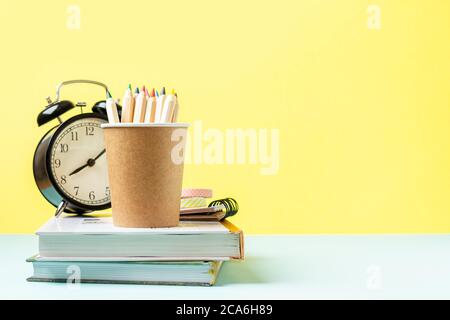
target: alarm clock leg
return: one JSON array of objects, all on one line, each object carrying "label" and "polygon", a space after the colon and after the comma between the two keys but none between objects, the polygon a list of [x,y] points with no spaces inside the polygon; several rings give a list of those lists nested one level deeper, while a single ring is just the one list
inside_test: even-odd
[{"label": "alarm clock leg", "polygon": [[55,218],[58,218],[64,211],[68,203],[64,200],[62,200],[58,206],[55,213]]}]

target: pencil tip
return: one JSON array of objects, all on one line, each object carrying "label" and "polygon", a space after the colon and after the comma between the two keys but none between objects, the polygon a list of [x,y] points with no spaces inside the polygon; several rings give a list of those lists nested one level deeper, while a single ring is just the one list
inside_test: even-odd
[{"label": "pencil tip", "polygon": [[155,89],[153,88],[151,93],[151,97],[155,97]]},{"label": "pencil tip", "polygon": [[139,93],[139,88],[137,87],[136,86],[135,93]]},{"label": "pencil tip", "polygon": [[156,93],[156,97],[159,97],[159,94],[157,90],[154,92]]},{"label": "pencil tip", "polygon": [[107,98],[112,98],[112,96],[110,92],[109,91],[108,89],[106,92]]},{"label": "pencil tip", "polygon": [[161,95],[165,95],[165,88],[164,86],[161,90]]},{"label": "pencil tip", "polygon": [[130,83],[128,86],[128,89],[132,90],[132,87]]},{"label": "pencil tip", "polygon": [[176,90],[172,89],[171,94],[174,95],[175,95],[175,91]]}]

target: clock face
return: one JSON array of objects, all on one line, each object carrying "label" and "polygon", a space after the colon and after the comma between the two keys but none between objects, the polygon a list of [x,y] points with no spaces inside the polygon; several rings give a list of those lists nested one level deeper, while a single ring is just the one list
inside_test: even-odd
[{"label": "clock face", "polygon": [[104,206],[110,204],[110,193],[108,180],[107,167],[103,136],[103,131],[100,126],[108,121],[93,116],[89,117],[77,117],[75,121],[70,120],[59,130],[55,134],[54,141],[50,148],[50,160],[51,175],[58,188],[62,191],[67,198],[76,204],[86,207],[92,208]]}]

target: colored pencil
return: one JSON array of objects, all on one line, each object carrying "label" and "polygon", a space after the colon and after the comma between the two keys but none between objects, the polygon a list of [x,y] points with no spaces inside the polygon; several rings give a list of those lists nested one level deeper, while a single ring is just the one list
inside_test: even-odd
[{"label": "colored pencil", "polygon": [[146,98],[145,85],[143,88],[138,94],[136,98],[136,102],[134,112],[133,122],[136,123],[140,123],[144,122],[144,119],[146,111],[146,105],[147,103]]},{"label": "colored pencil", "polygon": [[133,96],[131,90],[131,84],[130,84],[125,92],[122,103],[122,123],[128,123],[132,122],[134,113],[134,101]]}]

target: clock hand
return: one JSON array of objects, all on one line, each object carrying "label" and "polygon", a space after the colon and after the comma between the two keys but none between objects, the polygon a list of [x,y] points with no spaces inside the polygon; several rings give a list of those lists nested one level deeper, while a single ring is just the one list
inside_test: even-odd
[{"label": "clock hand", "polygon": [[76,169],[68,175],[70,176],[79,172],[85,168],[89,166],[91,167],[95,165],[95,161],[103,155],[106,151],[104,148],[93,160],[92,158],[88,159],[88,160],[86,164]]},{"label": "clock hand", "polygon": [[85,167],[89,166],[89,163],[86,163],[86,164],[74,170],[74,171],[69,174],[69,176],[70,176],[79,172],[85,168]]},{"label": "clock hand", "polygon": [[103,149],[93,160],[95,161],[96,160],[103,155],[106,151],[106,149]]}]

